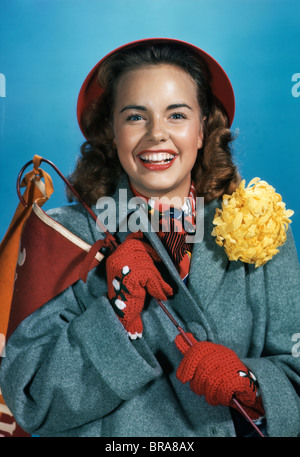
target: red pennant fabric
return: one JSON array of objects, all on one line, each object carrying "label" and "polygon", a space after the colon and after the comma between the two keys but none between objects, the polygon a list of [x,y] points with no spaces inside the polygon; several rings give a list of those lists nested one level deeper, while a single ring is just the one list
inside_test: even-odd
[{"label": "red pennant fabric", "polygon": [[[21,321],[41,306],[81,278],[85,278],[87,272],[83,272],[82,264],[86,259],[92,246],[76,236],[46,214],[38,205],[34,203],[32,212],[26,223],[21,239],[19,252],[15,275],[15,281],[7,334],[8,338]],[[87,265],[88,272],[94,268],[104,257],[98,251]],[[98,250],[101,246],[97,241]]]},{"label": "red pennant fabric", "polygon": [[32,210],[33,203],[37,203],[41,206],[47,201],[53,192],[53,186],[51,177],[39,167],[42,159],[42,157],[35,155],[32,161],[34,166],[33,170],[27,173],[19,187],[26,187],[23,196],[23,204],[21,201],[16,210],[10,225],[0,245],[0,295],[1,299],[0,314],[0,334],[6,335],[14,284],[14,277],[19,247],[20,239],[24,225]]},{"label": "red pennant fabric", "polygon": [[[23,196],[23,202],[20,202],[16,210],[10,225],[0,245],[0,295],[1,299],[0,312],[0,355],[4,358],[5,347],[5,343],[11,307],[14,283],[15,271],[18,256],[19,244],[23,228],[32,210],[32,206],[34,202],[42,205],[46,202],[53,192],[53,186],[51,176],[39,168],[43,157],[36,155],[32,159],[33,166],[33,170],[27,173],[20,184],[20,187],[26,187]],[[10,411],[6,405],[0,391],[0,436],[7,437],[21,437],[30,436],[19,427]]]},{"label": "red pennant fabric", "polygon": [[[6,337],[7,339],[20,323],[29,315],[44,304],[81,278],[85,280],[89,271],[98,265],[103,258],[102,254],[98,251],[101,247],[101,242],[97,242],[92,246],[80,239],[46,214],[38,205],[34,204],[31,212],[23,228],[15,272],[15,278]],[[12,414],[5,404],[2,396],[0,396],[0,436],[7,437],[30,437],[30,435],[20,428]],[[81,264],[85,265],[84,269]]]},{"label": "red pennant fabric", "polygon": [[[0,315],[0,356],[5,358],[5,341],[26,317],[79,279],[86,280],[88,272],[102,260],[103,255],[98,252],[102,246],[108,246],[108,240],[99,240],[92,246],[86,243],[50,217],[40,208],[48,199],[54,191],[51,177],[39,167],[44,158],[36,155],[32,161],[34,167],[32,171],[26,174],[20,186],[26,188],[20,203],[4,238],[0,245],[0,294],[1,298]],[[22,437],[31,435],[21,429],[4,401],[0,390],[0,436],[9,437]]]}]

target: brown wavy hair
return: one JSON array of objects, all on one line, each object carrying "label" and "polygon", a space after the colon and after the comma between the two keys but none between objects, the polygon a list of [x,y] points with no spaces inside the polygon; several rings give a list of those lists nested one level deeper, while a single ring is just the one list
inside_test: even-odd
[{"label": "brown wavy hair", "polygon": [[[187,50],[185,46],[169,43],[154,44],[140,45],[133,48],[121,50],[113,54],[102,63],[98,72],[98,82],[104,89],[103,94],[89,105],[83,116],[83,127],[87,140],[81,147],[80,154],[74,171],[69,178],[76,190],[89,205],[93,204],[102,196],[113,194],[123,170],[118,158],[117,151],[113,142],[112,116],[117,84],[120,78],[125,72],[150,65],[169,64],[179,67],[188,73],[196,81],[198,101],[203,120],[203,128],[204,136],[203,147],[199,149],[196,161],[192,170],[192,176],[198,196],[204,196],[207,202],[220,197],[225,193],[229,194],[233,192],[241,181],[237,168],[233,162],[231,147],[233,137],[229,127],[228,117],[221,103],[213,96],[210,86],[211,75],[205,62],[196,54]],[[72,201],[72,195],[68,194],[69,200]]]}]

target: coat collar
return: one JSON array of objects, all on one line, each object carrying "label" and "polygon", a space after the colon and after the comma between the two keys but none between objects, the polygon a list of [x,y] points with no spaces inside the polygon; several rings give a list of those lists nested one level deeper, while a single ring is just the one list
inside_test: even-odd
[{"label": "coat collar", "polygon": [[202,241],[194,244],[189,279],[189,283],[188,287],[192,294],[200,301],[203,308],[208,307],[214,295],[218,289],[225,273],[229,266],[229,261],[224,249],[217,245],[214,238],[211,234],[214,226],[213,221],[216,209],[220,204],[219,200],[215,200],[205,205],[204,214],[197,214],[198,217],[204,218],[204,236]]}]

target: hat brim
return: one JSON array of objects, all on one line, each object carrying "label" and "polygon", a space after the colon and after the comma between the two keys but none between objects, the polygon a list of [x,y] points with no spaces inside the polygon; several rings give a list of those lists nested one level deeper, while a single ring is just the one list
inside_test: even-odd
[{"label": "hat brim", "polygon": [[112,51],[104,57],[94,66],[85,79],[80,90],[77,103],[77,117],[80,128],[85,137],[86,136],[84,130],[82,120],[83,115],[86,109],[94,99],[98,98],[104,91],[97,81],[97,75],[99,68],[104,61],[113,54],[126,48],[131,48],[141,44],[147,44],[166,43],[171,42],[177,44],[184,45],[198,54],[207,64],[211,74],[211,88],[214,95],[220,102],[223,106],[227,114],[229,122],[229,126],[231,126],[234,118],[235,108],[235,101],[234,92],[230,81],[226,73],[217,61],[204,51],[196,46],[183,41],[167,38],[149,38],[131,42],[127,44],[123,45]]}]

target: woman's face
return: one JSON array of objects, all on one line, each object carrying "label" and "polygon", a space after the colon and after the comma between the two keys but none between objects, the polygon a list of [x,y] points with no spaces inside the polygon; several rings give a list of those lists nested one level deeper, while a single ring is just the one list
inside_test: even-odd
[{"label": "woman's face", "polygon": [[114,141],[117,148],[119,159],[133,186],[138,192],[147,197],[160,197],[165,196],[169,198],[179,197],[182,201],[189,193],[191,182],[191,172],[197,156],[197,150],[202,147],[203,138],[201,114],[197,99],[196,82],[181,68],[166,64],[141,67],[140,69],[129,71],[121,76],[116,88],[116,100],[113,113],[113,119]]}]

